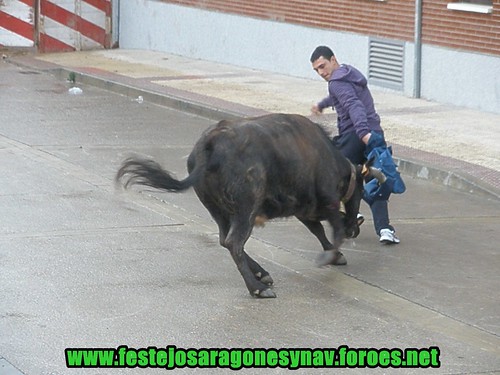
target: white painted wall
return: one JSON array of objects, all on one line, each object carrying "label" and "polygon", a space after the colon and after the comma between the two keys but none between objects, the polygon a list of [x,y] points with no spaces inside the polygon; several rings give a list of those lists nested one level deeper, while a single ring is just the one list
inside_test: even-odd
[{"label": "white painted wall", "polygon": [[480,109],[487,111],[500,113],[500,57],[494,57],[489,55],[459,51],[427,45],[422,48],[422,96],[431,100]]},{"label": "white painted wall", "polygon": [[[149,49],[168,52],[194,58],[216,61],[303,77],[316,77],[309,62],[310,54],[318,44],[329,44],[343,62],[357,64],[360,69],[364,69],[367,65],[366,51],[367,47],[367,37],[353,34],[336,33],[328,31],[257,19],[172,5],[152,0],[122,0],[120,10],[120,48]],[[349,48],[354,45],[358,48]]]},{"label": "white painted wall", "polygon": [[[341,62],[354,65],[366,74],[368,69],[368,36],[337,32],[245,17],[173,5],[155,0],[114,0],[118,7],[120,47],[128,49],[145,49],[168,52],[188,57],[226,63],[306,78],[317,78],[309,62],[309,57],[316,45],[325,44],[332,48]],[[500,113],[500,57],[468,53],[424,45],[422,51],[422,97],[441,102]],[[413,96],[413,43],[406,43],[405,57],[404,95]]]}]

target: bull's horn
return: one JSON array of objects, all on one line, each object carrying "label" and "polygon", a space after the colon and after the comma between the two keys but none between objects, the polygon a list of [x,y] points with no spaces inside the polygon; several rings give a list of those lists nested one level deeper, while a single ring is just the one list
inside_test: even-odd
[{"label": "bull's horn", "polygon": [[387,177],[383,174],[381,170],[378,169],[373,167],[369,167],[370,172],[373,177],[378,180],[379,184],[383,184],[387,179]]}]

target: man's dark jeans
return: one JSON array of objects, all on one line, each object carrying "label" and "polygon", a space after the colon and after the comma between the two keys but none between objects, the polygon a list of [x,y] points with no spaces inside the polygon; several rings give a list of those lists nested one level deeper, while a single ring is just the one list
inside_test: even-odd
[{"label": "man's dark jeans", "polygon": [[[355,165],[363,164],[366,161],[365,154],[366,145],[362,142],[354,131],[334,137],[333,139],[333,143],[342,153],[346,157]],[[387,228],[391,230],[395,229],[390,225],[388,210],[388,200],[378,200],[373,202],[370,206],[372,213],[376,233],[380,236],[380,230]],[[383,135],[381,133],[377,133]]]}]

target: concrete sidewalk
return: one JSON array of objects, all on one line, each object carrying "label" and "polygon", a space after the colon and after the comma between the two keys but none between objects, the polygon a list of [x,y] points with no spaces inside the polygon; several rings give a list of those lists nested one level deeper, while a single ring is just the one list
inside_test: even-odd
[{"label": "concrete sidewalk", "polygon": [[[5,57],[10,61],[33,69],[49,71],[66,80],[73,71],[76,75],[76,84],[91,84],[135,98],[141,96],[144,100],[184,110],[217,120],[230,117],[253,116],[271,112],[297,113],[308,116],[335,132],[336,115],[330,111],[321,116],[310,116],[311,105],[326,95],[327,89],[325,82],[320,79],[304,79],[244,68],[149,51],[116,49],[108,50],[41,55],[29,54],[19,54]],[[392,145],[401,173],[433,181],[474,193],[478,193],[500,199],[500,115],[489,113],[418,99],[407,98],[399,94],[372,89],[377,109],[381,117],[387,140]],[[309,64],[306,56],[304,63]]]}]

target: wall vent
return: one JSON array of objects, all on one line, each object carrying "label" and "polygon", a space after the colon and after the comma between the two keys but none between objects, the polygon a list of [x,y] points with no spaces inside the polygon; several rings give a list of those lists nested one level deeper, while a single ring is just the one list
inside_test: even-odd
[{"label": "wall vent", "polygon": [[368,75],[369,81],[373,84],[398,90],[403,90],[404,74],[404,42],[392,41],[370,38],[369,43],[369,58]]}]

